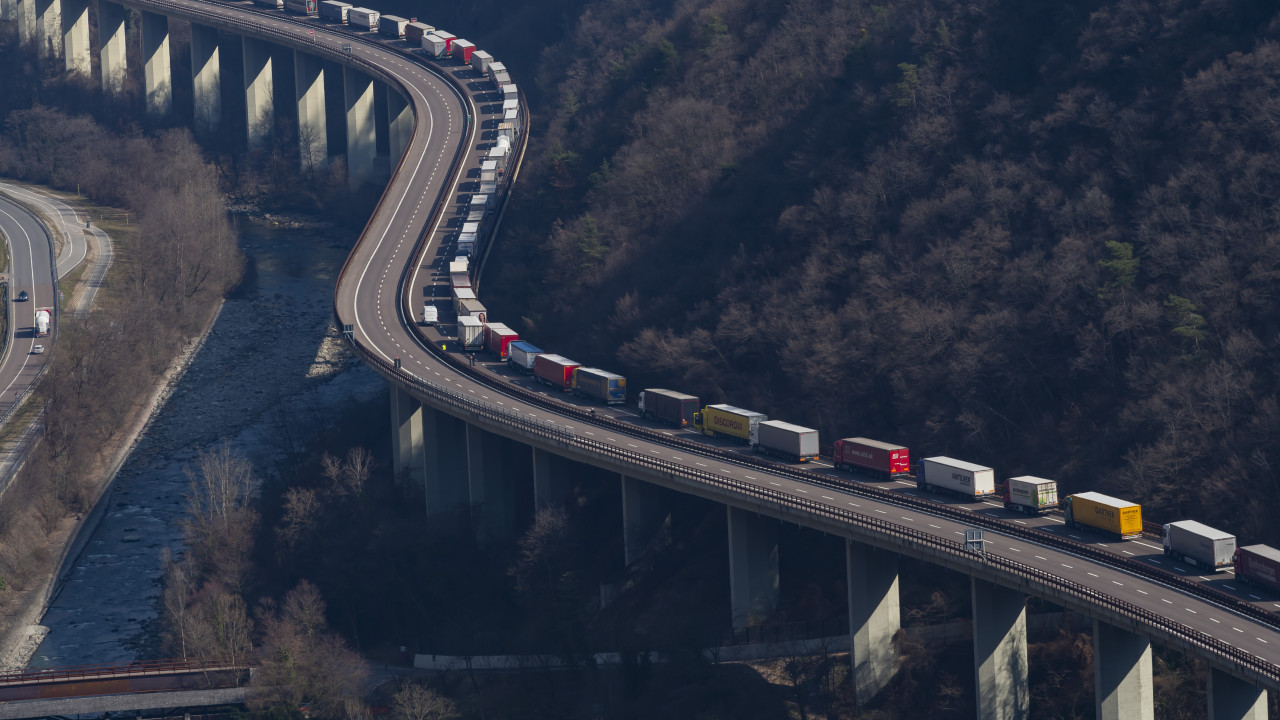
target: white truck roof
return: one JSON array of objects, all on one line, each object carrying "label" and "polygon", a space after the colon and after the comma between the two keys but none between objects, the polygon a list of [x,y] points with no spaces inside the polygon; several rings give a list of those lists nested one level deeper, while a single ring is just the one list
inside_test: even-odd
[{"label": "white truck roof", "polygon": [[1035,485],[1056,484],[1056,481],[1030,476],[1019,476],[1008,479],[1011,481],[1017,481]]},{"label": "white truck roof", "polygon": [[717,404],[708,406],[713,409],[746,417],[766,417],[764,414],[740,408],[726,404]]},{"label": "white truck roof", "polygon": [[943,456],[934,456],[936,457],[925,458],[924,460],[951,467],[972,472],[979,472],[993,470],[991,468],[972,463]]},{"label": "white truck roof", "polygon": [[1211,540],[1222,540],[1234,538],[1235,536],[1231,534],[1203,524],[1193,520],[1183,520],[1167,523],[1168,526],[1177,526],[1183,529]]},{"label": "white truck roof", "polygon": [[793,424],[778,420],[768,420],[761,423],[780,429],[796,433],[804,433],[817,432],[817,430]]},{"label": "white truck roof", "polygon": [[1137,503],[1116,498],[1092,491],[1077,493],[1073,496],[1089,500],[1105,506],[1121,509],[1137,505]]}]

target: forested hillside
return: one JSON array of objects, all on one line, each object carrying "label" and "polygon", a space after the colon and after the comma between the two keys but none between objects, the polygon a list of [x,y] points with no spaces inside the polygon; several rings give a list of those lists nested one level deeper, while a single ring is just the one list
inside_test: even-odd
[{"label": "forested hillside", "polygon": [[[1258,540],[1280,542],[1280,529],[1269,521],[1280,498],[1280,406],[1277,389],[1280,164],[1280,23],[1272,3],[1207,0],[1162,3],[1116,0],[1043,6],[1005,0],[913,0],[880,5],[856,0],[600,0],[585,6],[566,2],[539,13],[513,2],[508,23],[476,29],[536,100],[532,153],[484,292],[491,311],[542,346],[629,374],[635,389],[654,382],[818,426],[827,440],[858,433],[909,444],[918,456],[944,453],[997,467],[1000,474],[1030,473],[1060,478],[1067,490],[1103,489],[1147,502],[1155,519],[1194,515]],[[529,54],[545,43],[535,70]]]}]

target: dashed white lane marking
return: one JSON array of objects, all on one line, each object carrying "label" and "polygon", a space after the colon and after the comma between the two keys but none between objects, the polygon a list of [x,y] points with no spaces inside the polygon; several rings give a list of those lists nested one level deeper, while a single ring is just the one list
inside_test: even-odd
[{"label": "dashed white lane marking", "polygon": [[820,496],[823,498],[829,500],[834,500],[834,498],[830,496],[822,495]]},{"label": "dashed white lane marking", "polygon": [[852,502],[847,503],[851,506],[855,507],[859,507],[861,506],[857,504]]},{"label": "dashed white lane marking", "polygon": [[1035,558],[1042,560],[1046,560],[1048,559],[1042,556],[1036,555],[1034,556]]},{"label": "dashed white lane marking", "polygon": [[1217,624],[1221,624],[1221,620],[1220,622],[1218,619],[1210,617],[1209,619]]},{"label": "dashed white lane marking", "polygon": [[1161,598],[1162,602],[1169,604],[1173,604],[1171,600]]},{"label": "dashed white lane marking", "polygon": [[935,524],[930,523],[929,526],[936,529],[941,529],[941,526],[933,525]]},{"label": "dashed white lane marking", "polygon": [[1064,563],[1060,563],[1061,566],[1070,569],[1074,569],[1073,566],[1068,565]]},{"label": "dashed white lane marking", "polygon": [[1146,591],[1139,589],[1136,591],[1138,592],[1145,595],[1149,595],[1150,594]]},{"label": "dashed white lane marking", "polygon": [[906,516],[901,516],[901,519],[912,522],[914,522],[915,521],[911,518]]},{"label": "dashed white lane marking", "polygon": [[1093,577],[1097,578],[1100,577],[1096,574],[1091,572],[1088,572],[1087,574]]}]

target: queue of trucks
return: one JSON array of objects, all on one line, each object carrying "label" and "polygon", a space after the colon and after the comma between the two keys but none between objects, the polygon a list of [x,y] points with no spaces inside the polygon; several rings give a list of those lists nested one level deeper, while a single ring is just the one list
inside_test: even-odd
[{"label": "queue of trucks", "polygon": [[[479,226],[491,205],[492,193],[486,191],[472,196],[470,214],[458,239],[460,255],[448,264],[460,343],[466,352],[486,350],[518,369],[555,388],[609,404],[625,403],[627,396],[626,378],[608,371],[587,367],[565,357],[542,351],[502,323],[490,322],[471,286],[467,256],[473,253]],[[1141,537],[1144,528],[1140,505],[1093,491],[1059,497],[1056,481],[1030,476],[1011,477],[997,485],[993,468],[942,456],[921,459],[913,477],[919,490],[950,494],[970,500],[999,497],[1007,510],[1035,516],[1060,509],[1069,528],[1094,530],[1123,540]],[[465,40],[429,25],[332,0],[254,0],[259,4],[348,24],[418,45],[431,57],[453,56],[477,70],[502,93],[504,118],[499,125],[500,140],[506,139],[506,147],[494,147],[482,168],[481,181],[493,184],[502,170],[520,121],[518,93],[503,64]],[[727,404],[702,405],[697,396],[661,388],[646,388],[638,393],[638,411],[647,419],[712,436],[745,442],[755,451],[793,462],[814,461],[821,455],[817,430],[770,419],[766,415]],[[1237,581],[1280,594],[1280,550],[1264,545],[1237,546],[1236,537],[1193,520],[1180,520],[1161,526],[1163,551],[1167,556],[1208,572],[1233,569]],[[835,440],[830,458],[837,469],[881,479],[912,478],[909,448],[862,437]],[[36,335],[48,335],[51,313],[43,309],[36,311]],[[432,325],[439,320],[436,306],[425,302],[423,320]]]}]

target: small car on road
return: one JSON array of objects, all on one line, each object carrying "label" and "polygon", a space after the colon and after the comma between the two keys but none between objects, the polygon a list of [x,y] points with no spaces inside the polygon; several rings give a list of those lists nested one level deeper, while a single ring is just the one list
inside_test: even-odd
[{"label": "small car on road", "polygon": [[40,354],[44,353],[44,346],[41,344],[35,344],[32,349],[31,354]]},{"label": "small car on road", "polygon": [[15,300],[19,302],[24,302],[28,300],[29,296],[27,291],[23,290],[24,291],[20,291]]}]

